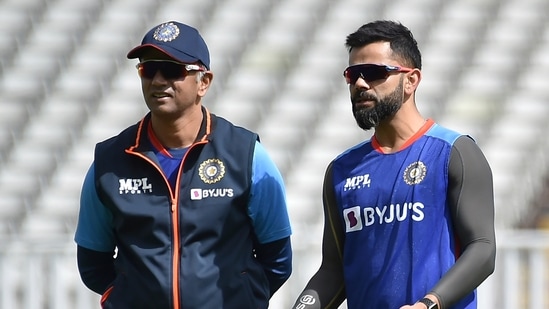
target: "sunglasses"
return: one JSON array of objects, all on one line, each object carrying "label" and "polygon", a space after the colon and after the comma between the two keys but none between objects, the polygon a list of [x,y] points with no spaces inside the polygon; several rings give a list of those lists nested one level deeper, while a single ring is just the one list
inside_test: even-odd
[{"label": "sunglasses", "polygon": [[194,64],[190,64],[180,63],[175,61],[163,60],[147,60],[137,64],[136,67],[138,71],[139,76],[143,78],[152,79],[159,70],[164,78],[169,79],[178,79],[186,77],[190,71],[205,71],[204,67]]},{"label": "sunglasses", "polygon": [[414,69],[403,67],[386,65],[368,64],[356,64],[358,65],[353,65],[346,68],[343,74],[347,83],[350,84],[355,84],[359,78],[363,78],[362,79],[367,82],[374,82],[372,81],[387,79],[391,73],[396,72],[409,72]]}]

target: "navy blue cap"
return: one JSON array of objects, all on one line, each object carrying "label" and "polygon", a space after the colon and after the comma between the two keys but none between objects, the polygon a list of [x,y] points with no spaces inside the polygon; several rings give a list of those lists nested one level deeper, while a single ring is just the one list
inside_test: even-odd
[{"label": "navy blue cap", "polygon": [[173,21],[169,21],[154,27],[145,35],[140,45],[134,48],[127,54],[127,58],[131,59],[136,58],[141,58],[144,51],[148,48],[154,48],[166,54],[175,60],[184,63],[194,63],[199,61],[210,70],[210,59],[208,47],[197,29],[179,22]]}]

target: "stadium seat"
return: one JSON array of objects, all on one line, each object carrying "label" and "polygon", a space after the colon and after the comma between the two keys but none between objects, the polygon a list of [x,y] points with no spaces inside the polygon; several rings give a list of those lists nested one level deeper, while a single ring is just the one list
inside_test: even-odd
[{"label": "stadium seat", "polygon": [[[417,93],[417,102],[421,112],[441,124],[472,135],[483,149],[493,168],[498,227],[511,228],[520,223],[549,170],[544,154],[549,151],[549,142],[546,138],[549,92],[546,75],[549,68],[549,2],[545,0],[466,0],[444,1],[422,0],[372,1],[354,0],[290,0],[268,1],[231,0],[178,1],[116,0],[101,1],[44,0],[2,0],[0,4],[0,198],[0,231],[16,249],[26,245],[16,238],[39,234],[44,238],[67,235],[67,246],[71,248],[81,183],[92,160],[94,144],[116,134],[126,126],[137,121],[147,112],[133,60],[126,59],[126,52],[141,41],[143,33],[153,25],[166,20],[179,20],[196,26],[205,38],[211,51],[214,82],[204,102],[211,111],[259,133],[263,143],[279,167],[285,179],[291,216],[296,220],[295,231],[321,231],[320,190],[324,171],[328,163],[341,151],[370,137],[372,133],[360,130],[352,117],[348,89],[341,75],[347,64],[347,52],[344,45],[346,35],[368,21],[383,18],[400,21],[412,29],[423,53],[423,78]],[[9,273],[5,277],[18,283],[2,293],[20,293],[26,278]],[[97,300],[79,289],[69,291],[81,301],[77,308],[93,308],[86,300]],[[319,244],[296,238],[297,250],[319,250]],[[303,254],[303,259],[312,273],[316,255]],[[279,306],[273,309],[288,308],[291,296],[283,292]],[[12,298],[0,297],[0,307],[16,308]],[[40,301],[42,296],[35,292],[26,307]]]}]

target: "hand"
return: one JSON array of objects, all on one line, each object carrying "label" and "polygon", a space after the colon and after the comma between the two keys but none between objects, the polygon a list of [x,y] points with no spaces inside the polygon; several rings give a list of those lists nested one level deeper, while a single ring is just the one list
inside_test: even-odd
[{"label": "hand", "polygon": [[405,305],[399,308],[400,309],[425,309],[427,308],[425,304],[421,303],[416,303],[412,305]]},{"label": "hand", "polygon": [[429,295],[412,305],[405,305],[400,307],[399,309],[420,309],[439,308],[439,303],[435,296]]}]

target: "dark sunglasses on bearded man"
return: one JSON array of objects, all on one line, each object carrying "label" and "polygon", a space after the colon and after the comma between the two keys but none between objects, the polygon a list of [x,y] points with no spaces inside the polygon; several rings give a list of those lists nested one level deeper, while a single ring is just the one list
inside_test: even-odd
[{"label": "dark sunglasses on bearded man", "polygon": [[353,65],[346,68],[343,74],[345,79],[348,84],[355,84],[359,78],[363,78],[362,79],[367,82],[371,82],[388,78],[389,75],[394,72],[409,72],[414,69],[403,67],[387,65],[367,64],[356,64],[358,65]]}]

